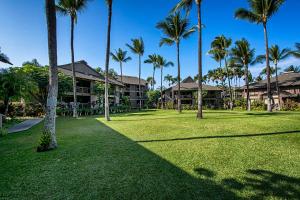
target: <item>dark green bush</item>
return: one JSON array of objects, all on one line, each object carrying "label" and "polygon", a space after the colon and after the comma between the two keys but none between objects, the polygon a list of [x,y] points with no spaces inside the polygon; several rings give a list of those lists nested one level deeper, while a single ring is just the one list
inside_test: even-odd
[{"label": "dark green bush", "polygon": [[8,133],[6,129],[4,128],[0,128],[0,137],[3,137],[7,135]]},{"label": "dark green bush", "polygon": [[39,144],[37,148],[37,151],[40,152],[41,152],[49,150],[50,143],[51,141],[51,133],[46,131],[43,131],[42,135],[40,139]]}]

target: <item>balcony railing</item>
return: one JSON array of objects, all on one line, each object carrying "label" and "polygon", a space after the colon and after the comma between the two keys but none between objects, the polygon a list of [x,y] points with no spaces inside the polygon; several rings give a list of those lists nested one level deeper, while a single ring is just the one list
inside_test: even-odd
[{"label": "balcony railing", "polygon": [[78,93],[82,93],[89,94],[90,92],[90,88],[88,87],[81,87],[77,86],[76,90]]},{"label": "balcony railing", "polygon": [[[194,97],[191,95],[180,95],[181,99],[190,99]],[[178,97],[178,95],[175,95],[176,100]]]}]

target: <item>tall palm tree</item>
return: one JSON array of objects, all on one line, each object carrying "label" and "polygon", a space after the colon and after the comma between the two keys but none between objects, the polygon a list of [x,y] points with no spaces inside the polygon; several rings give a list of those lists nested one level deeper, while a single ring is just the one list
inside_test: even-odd
[{"label": "tall palm tree", "polygon": [[[273,45],[269,50],[269,57],[270,61],[274,64],[275,69],[276,83],[276,87],[278,98],[279,108],[280,110],[281,104],[280,93],[280,89],[278,83],[278,66],[279,62],[284,60],[290,56],[290,49],[286,48],[285,48],[281,50],[278,45]],[[261,55],[257,57],[256,61],[261,63],[265,61],[265,56],[263,55]]]},{"label": "tall palm tree", "polygon": [[139,65],[139,109],[142,109],[142,102],[141,97],[142,99],[141,92],[141,86],[140,82],[141,78],[141,57],[143,56],[144,52],[144,43],[142,38],[131,39],[132,43],[132,45],[126,44],[127,46],[134,54],[138,55]]},{"label": "tall palm tree", "polygon": [[74,26],[77,22],[78,14],[80,12],[86,7],[88,0],[59,0],[59,2],[56,6],[57,11],[63,15],[68,16],[66,15],[70,16],[71,22],[71,63],[72,67],[73,85],[73,99],[74,103],[73,108],[73,117],[77,117],[77,103],[76,80],[74,58]]},{"label": "tall palm tree", "polygon": [[270,75],[269,54],[268,35],[267,26],[268,22],[271,17],[277,12],[280,7],[285,1],[286,0],[248,0],[250,8],[250,10],[249,10],[242,8],[238,9],[235,13],[235,17],[239,19],[244,19],[250,21],[251,23],[262,24],[264,29],[265,46],[266,52],[266,58],[267,78],[267,82],[268,104],[268,112],[272,112],[272,97],[270,83]]},{"label": "tall palm tree", "polygon": [[156,27],[162,30],[165,36],[165,37],[161,38],[159,45],[159,46],[166,45],[171,45],[176,44],[177,51],[177,55],[178,81],[178,112],[181,113],[181,106],[180,85],[180,79],[181,81],[180,74],[180,43],[182,39],[186,39],[187,38],[194,32],[195,32],[195,27],[189,27],[189,21],[187,18],[183,18],[181,17],[179,12],[169,16],[163,21],[159,22]]},{"label": "tall palm tree", "polygon": [[299,58],[300,58],[300,43],[297,43],[295,44],[296,50],[292,51],[291,53],[294,57]]},{"label": "tall palm tree", "polygon": [[110,53],[112,57],[113,60],[117,62],[119,62],[120,66],[120,69],[121,81],[123,84],[123,79],[122,64],[127,62],[131,60],[131,57],[129,56],[127,56],[127,51],[123,51],[120,47],[118,50],[115,50],[115,53],[110,52],[112,53]]},{"label": "tall palm tree", "polygon": [[187,11],[189,13],[192,8],[193,4],[193,1],[196,5],[197,9],[197,19],[198,23],[197,27],[198,31],[198,79],[198,106],[197,119],[202,119],[203,117],[203,100],[202,77],[203,79],[202,74],[202,18],[201,13],[202,15],[201,8],[202,0],[181,0],[175,7],[173,10],[173,11],[177,11],[179,9],[183,9]]},{"label": "tall palm tree", "polygon": [[[157,62],[157,55],[155,54],[151,54],[153,55],[148,55],[148,59],[145,60],[144,63],[152,64],[153,66],[153,74],[152,79],[155,80],[155,69],[158,67]],[[154,90],[154,85],[155,83],[154,82],[156,81],[152,81],[151,87],[152,85],[152,90]]]},{"label": "tall palm tree", "polygon": [[0,62],[7,63],[5,64],[13,65],[10,61],[8,57],[3,53],[1,51],[1,47],[0,49]]},{"label": "tall palm tree", "polygon": [[171,66],[174,66],[174,63],[170,61],[168,61],[160,55],[158,55],[157,58],[157,66],[160,68],[161,72],[161,84],[160,88],[161,96],[161,106],[162,110],[164,108],[163,103],[163,84],[162,86],[163,80],[163,68]]},{"label": "tall palm tree", "polygon": [[228,52],[228,48],[231,46],[232,42],[231,38],[227,38],[223,35],[220,36],[216,36],[211,45],[212,49],[219,51],[221,60],[220,63],[223,59],[225,63],[225,69],[227,76],[229,90],[230,98],[230,109],[233,109],[233,99],[231,85],[230,74],[227,61]]},{"label": "tall palm tree", "polygon": [[222,61],[224,58],[224,56],[223,51],[222,51],[219,49],[211,48],[213,49],[210,49],[208,53],[209,53],[214,60],[219,63],[219,67],[222,67]]},{"label": "tall palm tree", "polygon": [[164,81],[168,82],[168,86],[170,87],[172,83],[173,79],[173,76],[169,74],[168,73],[165,77],[164,75]]},{"label": "tall palm tree", "polygon": [[56,132],[55,133],[56,123],[56,107],[57,103],[58,85],[57,61],[57,46],[56,23],[56,13],[55,0],[46,0],[46,14],[47,22],[48,44],[49,66],[49,86],[47,100],[46,112],[44,124],[44,132],[49,133],[51,140],[48,149],[43,149],[46,150],[53,149],[57,147]]},{"label": "tall palm tree", "polygon": [[109,100],[108,96],[109,90],[109,83],[108,79],[109,73],[109,64],[110,58],[109,60],[110,50],[110,44],[111,26],[112,12],[112,8],[113,0],[105,0],[106,3],[108,7],[108,16],[107,33],[107,41],[106,50],[105,67],[105,119],[108,121],[110,121],[109,112]]},{"label": "tall palm tree", "polygon": [[254,59],[255,49],[251,49],[250,44],[246,39],[242,39],[235,42],[235,48],[234,46],[231,50],[231,55],[233,60],[237,63],[244,66],[244,73],[245,81],[247,92],[247,110],[250,111],[251,109],[251,104],[249,92],[249,71],[248,67],[250,63],[251,65]]}]

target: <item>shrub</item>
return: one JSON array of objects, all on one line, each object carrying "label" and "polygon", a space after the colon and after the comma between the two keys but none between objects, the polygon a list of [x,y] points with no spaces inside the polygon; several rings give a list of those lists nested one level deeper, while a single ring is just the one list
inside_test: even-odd
[{"label": "shrub", "polygon": [[300,111],[300,103],[298,103],[292,100],[288,99],[287,99],[285,103],[283,105],[281,109],[285,111]]},{"label": "shrub", "polygon": [[255,100],[251,102],[251,109],[254,110],[263,111],[261,110],[266,110],[266,105],[263,101],[259,100]]},{"label": "shrub", "polygon": [[49,148],[51,140],[51,133],[47,131],[43,131],[42,135],[40,139],[39,144],[37,148],[37,151],[40,152],[46,151],[50,149]]},{"label": "shrub", "polygon": [[165,108],[168,109],[174,109],[174,103],[170,101],[169,101],[165,103]]},{"label": "shrub", "polygon": [[6,129],[4,128],[0,128],[0,137],[3,137],[7,135],[8,133]]}]

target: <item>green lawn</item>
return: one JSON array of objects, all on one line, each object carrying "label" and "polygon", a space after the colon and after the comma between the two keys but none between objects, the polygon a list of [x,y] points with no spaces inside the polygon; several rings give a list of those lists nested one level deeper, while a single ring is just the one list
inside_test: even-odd
[{"label": "green lawn", "polygon": [[89,117],[77,119],[67,118],[58,118],[57,124],[58,150],[36,154],[35,149],[42,128],[41,124],[25,132],[8,136],[0,139],[0,199],[246,199],[299,199],[300,195],[300,113],[283,112],[270,114],[263,112],[243,112],[209,111],[205,112],[205,119],[201,121],[195,120],[195,112],[187,111],[180,115],[173,111],[149,111],[144,112],[114,115],[111,122],[105,122],[103,118]]}]

